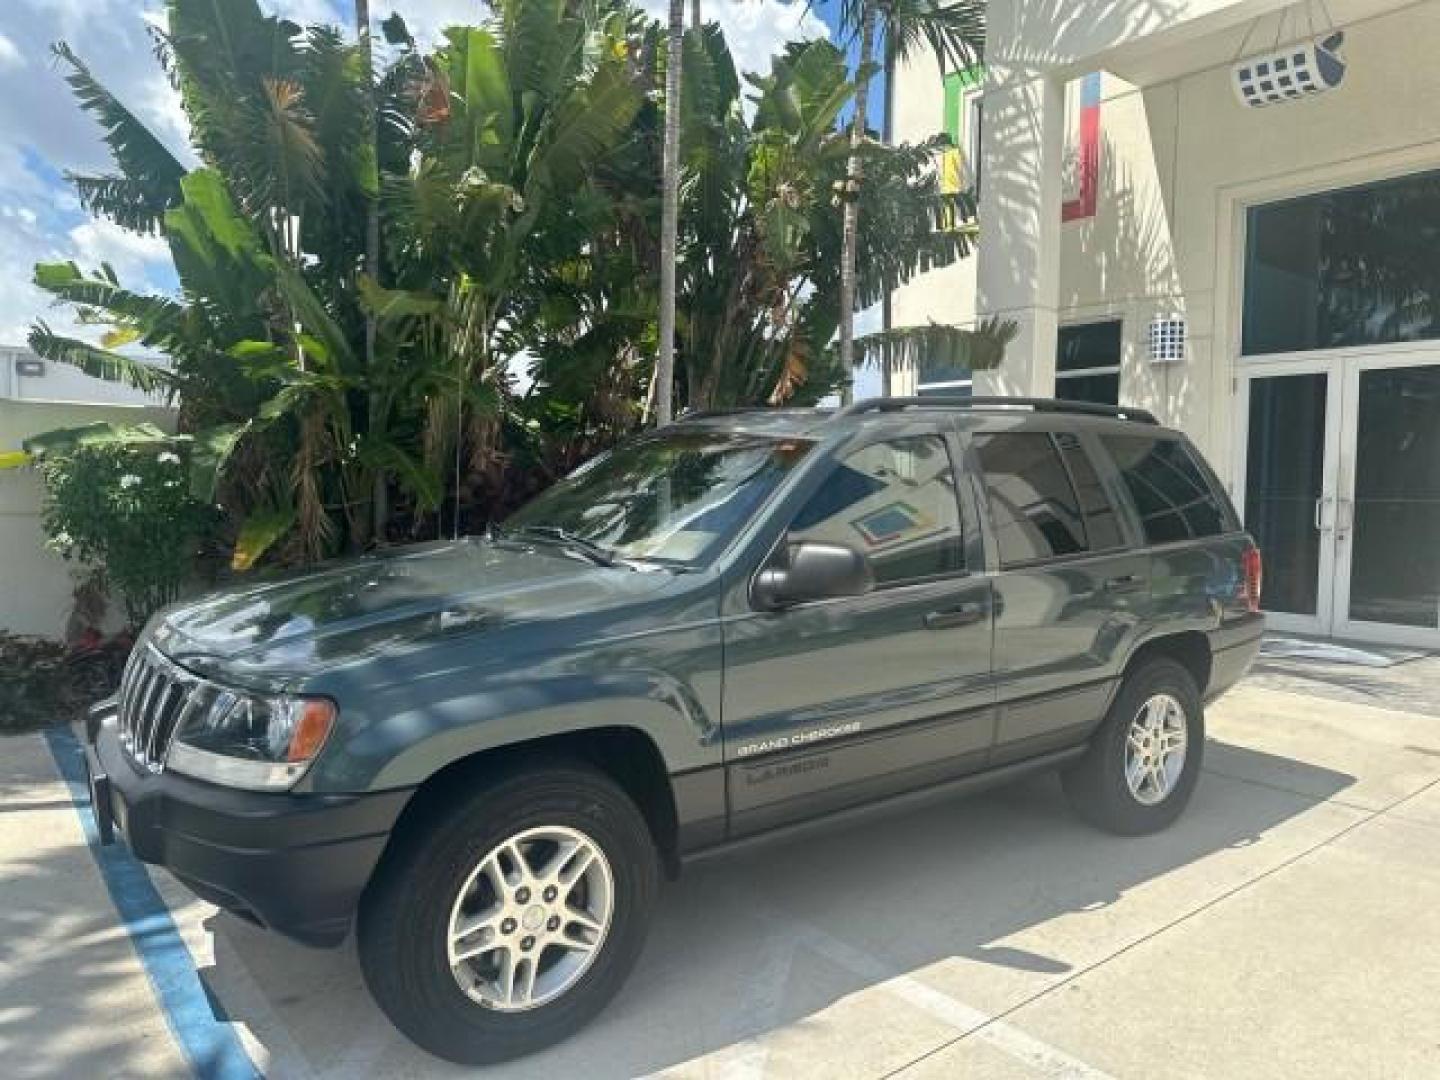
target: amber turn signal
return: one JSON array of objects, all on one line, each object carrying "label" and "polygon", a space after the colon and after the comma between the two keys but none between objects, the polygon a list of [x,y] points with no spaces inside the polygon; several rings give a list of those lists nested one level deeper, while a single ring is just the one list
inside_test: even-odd
[{"label": "amber turn signal", "polygon": [[288,746],[287,760],[291,762],[303,762],[311,760],[321,749],[333,725],[337,712],[334,702],[321,698],[313,698],[297,703],[299,714]]}]

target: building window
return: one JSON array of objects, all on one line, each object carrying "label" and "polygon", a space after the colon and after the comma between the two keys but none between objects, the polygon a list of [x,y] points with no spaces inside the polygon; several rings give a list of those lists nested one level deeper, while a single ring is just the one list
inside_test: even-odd
[{"label": "building window", "polygon": [[952,145],[942,152],[939,166],[940,192],[946,195],[957,195],[970,189],[978,199],[980,186],[981,91],[984,78],[984,66],[977,65],[961,71],[946,73],[943,78],[943,128]]},{"label": "building window", "polygon": [[961,367],[928,366],[922,363],[917,373],[917,395],[922,396],[957,396],[970,397],[973,392],[973,378],[970,369]]},{"label": "building window", "polygon": [[1061,327],[1058,334],[1055,395],[1057,399],[1118,406],[1123,322],[1119,320],[1110,321]]},{"label": "building window", "polygon": [[1244,279],[1242,353],[1260,355],[1440,338],[1440,176],[1440,170],[1252,208],[1248,211]]}]

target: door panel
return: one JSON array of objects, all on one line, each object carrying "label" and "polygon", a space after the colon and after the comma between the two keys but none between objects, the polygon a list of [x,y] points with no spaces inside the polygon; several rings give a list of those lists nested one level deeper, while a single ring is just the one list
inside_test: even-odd
[{"label": "door panel", "polygon": [[[974,463],[983,477],[998,574],[995,580],[995,673],[997,692],[996,765],[1075,743],[1101,718],[1120,659],[1149,600],[1149,557],[1126,550],[1118,516],[1095,462],[1102,462],[1070,431],[982,432],[972,438]],[[1113,550],[1090,553],[1093,546]]]},{"label": "door panel", "polygon": [[1440,363],[1406,364],[1355,361],[1347,379],[1347,409],[1343,439],[1354,455],[1343,474],[1337,544],[1343,566],[1337,584],[1340,633],[1425,645],[1440,644]]},{"label": "door panel", "polygon": [[1340,423],[1340,381],[1326,364],[1311,363],[1249,374],[1242,380],[1245,440],[1243,447],[1241,504],[1245,529],[1255,538],[1266,564],[1262,601],[1270,627],[1297,632],[1322,633],[1330,627],[1334,570],[1335,487],[1338,465],[1337,445]]},{"label": "door panel", "polygon": [[[885,589],[860,598],[804,605],[787,611],[749,615],[726,623],[726,734],[733,835],[740,835],[960,774],[984,765],[993,733],[991,669],[990,581],[983,577]],[[937,628],[934,613],[952,613]]]},{"label": "door panel", "polygon": [[1149,601],[1149,556],[1123,552],[1047,566],[1005,571],[996,579],[995,668],[998,696],[995,765],[1073,743],[1102,718],[1115,675]]},{"label": "door panel", "polygon": [[967,575],[965,533],[948,440],[933,432],[881,439],[847,453],[795,515],[770,563],[783,566],[791,545],[808,542],[844,545],[866,555],[877,585],[868,595],[802,603],[780,611],[751,612],[726,620],[725,736],[733,835],[743,834],[953,776],[983,765],[993,733],[991,673],[991,585],[988,577]]}]

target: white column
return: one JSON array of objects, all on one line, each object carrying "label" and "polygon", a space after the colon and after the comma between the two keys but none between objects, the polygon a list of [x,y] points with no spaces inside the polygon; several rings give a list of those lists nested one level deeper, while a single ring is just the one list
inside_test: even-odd
[{"label": "white column", "polygon": [[995,66],[989,72],[985,94],[981,158],[983,164],[978,255],[978,312],[981,319],[995,316],[1018,323],[1019,335],[1008,347],[1002,367],[992,372],[976,372],[974,393],[1051,397],[1054,391],[1062,202],[1062,158],[1064,150],[1064,83],[1050,74]]}]

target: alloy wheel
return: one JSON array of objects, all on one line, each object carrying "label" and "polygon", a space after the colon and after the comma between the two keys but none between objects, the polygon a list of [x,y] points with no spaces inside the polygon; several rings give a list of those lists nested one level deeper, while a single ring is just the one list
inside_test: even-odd
[{"label": "alloy wheel", "polygon": [[1131,795],[1143,805],[1155,805],[1165,800],[1176,787],[1184,770],[1188,735],[1188,724],[1184,708],[1175,697],[1167,693],[1157,693],[1146,700],[1133,718],[1127,733],[1125,748],[1125,777]]},{"label": "alloy wheel", "polygon": [[447,935],[447,960],[460,989],[482,1006],[505,1013],[535,1008],[559,997],[576,984],[598,956],[613,919],[615,891],[612,871],[601,847],[583,832],[567,827],[549,826],[525,830],[499,843],[474,868],[461,887],[451,911]]}]

